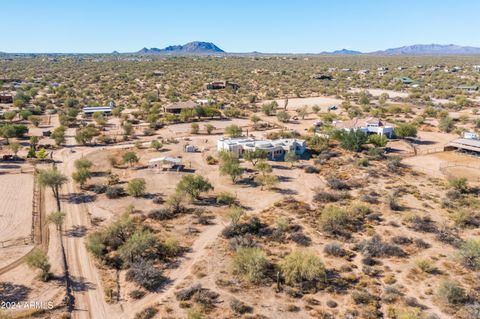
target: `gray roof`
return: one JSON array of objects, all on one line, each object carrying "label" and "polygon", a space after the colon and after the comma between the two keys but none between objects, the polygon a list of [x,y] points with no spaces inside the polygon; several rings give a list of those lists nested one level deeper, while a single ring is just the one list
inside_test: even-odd
[{"label": "gray roof", "polygon": [[110,112],[112,111],[112,107],[108,106],[100,106],[96,107],[84,107],[83,110],[84,113],[88,113],[103,112]]},{"label": "gray roof", "polygon": [[166,106],[165,105],[165,109],[179,109],[194,108],[197,104],[196,102],[192,101],[188,101],[186,102],[179,102],[170,104]]}]

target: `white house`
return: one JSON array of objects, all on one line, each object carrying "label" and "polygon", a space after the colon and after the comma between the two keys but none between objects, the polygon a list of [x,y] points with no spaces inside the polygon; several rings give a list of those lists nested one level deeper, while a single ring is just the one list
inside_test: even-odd
[{"label": "white house", "polygon": [[267,157],[272,160],[279,160],[283,158],[286,152],[293,151],[298,155],[302,155],[306,150],[306,144],[305,140],[295,139],[260,140],[257,140],[253,138],[240,138],[228,139],[222,138],[217,141],[217,151],[228,151],[234,153],[237,157],[241,157],[245,151],[253,151],[257,149],[264,150],[267,152]]},{"label": "white house", "polygon": [[386,123],[382,122],[379,118],[368,117],[370,118],[358,119],[354,119],[347,121],[335,121],[332,123],[335,128],[342,130],[348,131],[355,130],[359,130],[367,134],[372,134],[385,135],[388,137],[392,137],[394,133],[394,128]]},{"label": "white house", "polygon": [[89,107],[85,107],[83,108],[83,112],[86,117],[90,117],[91,116],[95,113],[100,113],[104,115],[111,115],[113,107],[111,105],[109,106],[105,106]]}]

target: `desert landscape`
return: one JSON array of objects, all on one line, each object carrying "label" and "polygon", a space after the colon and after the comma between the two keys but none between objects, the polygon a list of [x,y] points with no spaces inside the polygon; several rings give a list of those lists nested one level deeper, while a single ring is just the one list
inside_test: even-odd
[{"label": "desert landscape", "polygon": [[[147,319],[266,318],[379,319],[480,319],[480,47],[456,45],[420,44],[379,50],[366,40],[362,52],[348,49],[296,53],[301,43],[337,43],[333,36],[347,28],[353,44],[373,33],[380,44],[383,34],[358,30],[390,20],[383,14],[406,9],[409,3],[354,7],[365,14],[345,23],[346,16],[332,3],[327,11],[317,2],[301,8],[300,23],[280,24],[281,10],[290,19],[300,5],[273,3],[268,8],[229,3],[192,4],[181,9],[175,4],[77,3],[78,7],[42,1],[25,7],[8,2],[5,20],[19,29],[6,33],[6,51],[15,52],[28,44],[12,39],[12,34],[35,46],[31,53],[0,53],[0,319]],[[223,51],[223,45],[200,41],[155,48],[129,49],[154,33],[162,34],[176,24],[175,37],[209,27],[206,34],[215,35],[220,25],[234,25],[262,43],[273,43],[280,33],[285,39],[285,53]],[[326,34],[317,24],[313,36],[303,23],[317,21],[317,12],[326,12],[323,27],[332,17],[346,25]],[[452,6],[435,3],[435,15],[450,15]],[[424,25],[413,31],[405,24],[403,32],[416,40]],[[94,50],[108,43],[116,43],[121,51]],[[243,43],[238,30],[221,31],[237,41]],[[24,17],[29,28],[10,19],[11,14]],[[235,14],[252,18],[248,25],[237,22]],[[463,16],[455,27],[477,20]],[[92,23],[87,32],[76,27]],[[234,4],[222,15],[212,15]]]}]

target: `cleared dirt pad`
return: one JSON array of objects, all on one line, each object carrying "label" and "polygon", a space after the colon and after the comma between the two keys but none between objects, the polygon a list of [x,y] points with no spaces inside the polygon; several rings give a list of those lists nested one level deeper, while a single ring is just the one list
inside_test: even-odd
[{"label": "cleared dirt pad", "polygon": [[33,174],[6,174],[0,176],[0,241],[9,240],[28,236],[31,232],[33,187]]}]

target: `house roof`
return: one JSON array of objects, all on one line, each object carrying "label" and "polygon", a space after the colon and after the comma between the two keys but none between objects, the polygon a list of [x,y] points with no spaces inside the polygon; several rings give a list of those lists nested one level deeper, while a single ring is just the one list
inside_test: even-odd
[{"label": "house roof", "polygon": [[460,138],[452,141],[447,144],[447,146],[450,146],[459,148],[473,151],[480,152],[480,140]]},{"label": "house roof", "polygon": [[112,107],[110,106],[100,106],[96,107],[84,107],[83,110],[84,113],[88,113],[103,112],[110,112],[112,111]]},{"label": "house roof", "polygon": [[149,163],[162,162],[167,162],[175,164],[178,164],[182,162],[182,158],[170,157],[166,156],[168,157],[164,157],[152,158],[150,161],[149,159]]},{"label": "house roof", "polygon": [[380,120],[380,119],[372,117],[367,117],[369,118],[364,118],[360,119],[356,118],[351,120],[345,121],[337,121],[333,123],[336,128],[341,129],[356,129],[366,127],[370,124],[375,124],[379,126],[380,127],[385,127],[390,126]]}]

